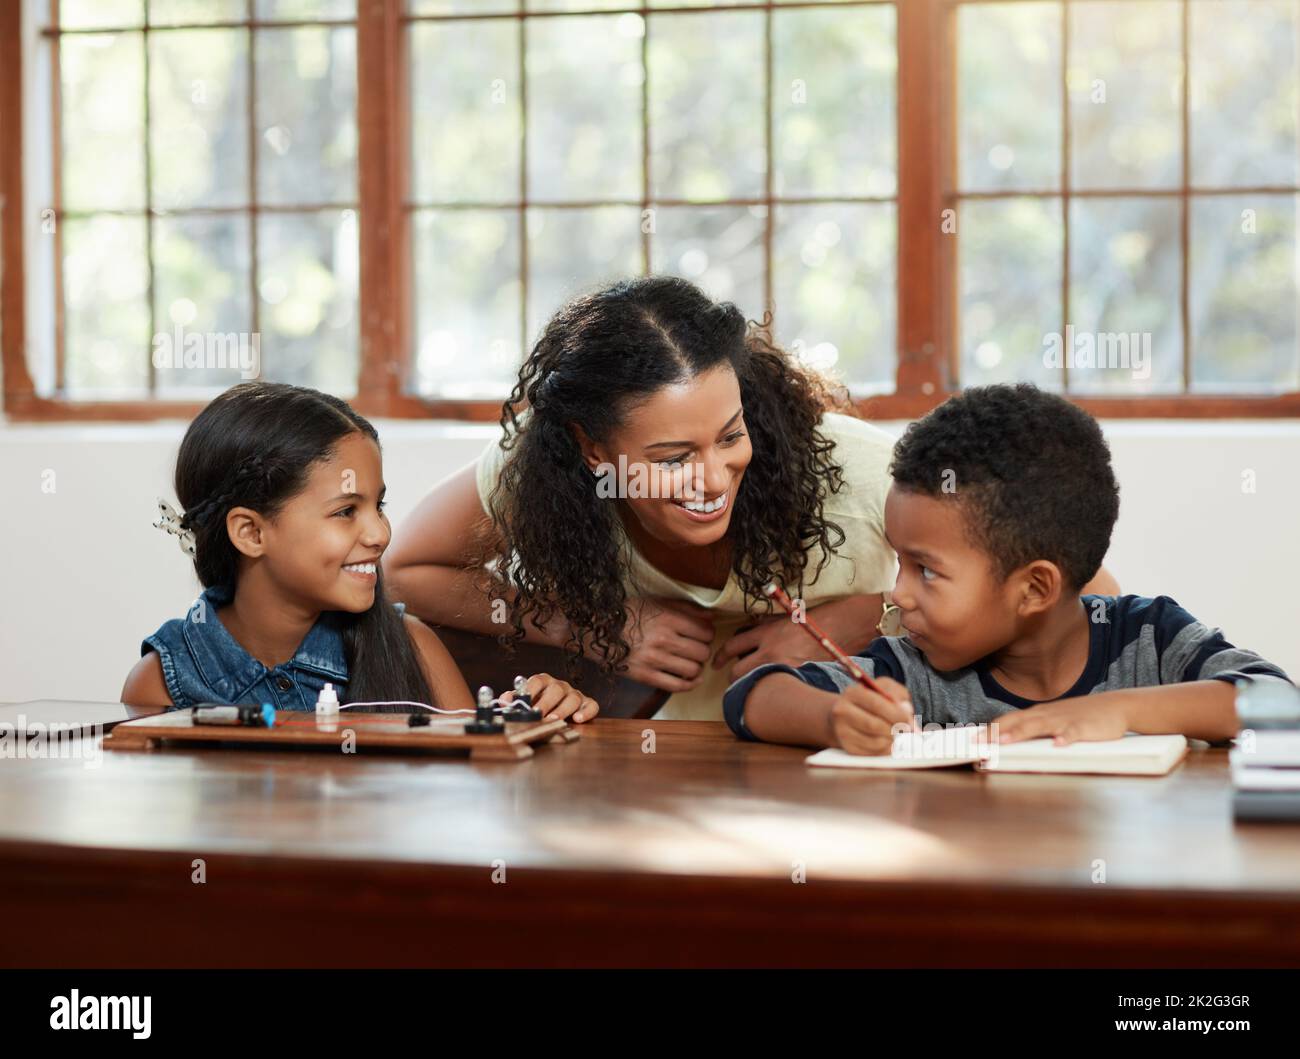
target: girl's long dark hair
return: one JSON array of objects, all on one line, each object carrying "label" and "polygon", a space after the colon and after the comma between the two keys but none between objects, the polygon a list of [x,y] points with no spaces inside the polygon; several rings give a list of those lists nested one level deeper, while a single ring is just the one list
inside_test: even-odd
[{"label": "girl's long dark hair", "polygon": [[[626,660],[627,595],[622,576],[629,558],[619,552],[619,519],[614,504],[600,498],[571,427],[577,423],[593,441],[607,442],[639,399],[723,365],[730,365],[738,379],[753,454],[731,518],[732,567],[749,611],[773,576],[802,589],[811,548],[822,550],[813,581],[845,538],[841,528],[823,515],[824,500],[843,485],[843,468],[833,461],[834,446],[817,428],[826,409],[853,412],[846,394],[772,344],[769,318],[749,324],[734,303],[716,303],[690,282],[667,275],[627,280],[569,302],[550,320],[526,361],[501,415],[506,463],[489,501],[495,538],[482,557],[496,560],[488,587],[491,597],[508,600],[515,641],[523,637],[525,619],[541,625],[559,613],[570,623],[569,653],[576,656],[586,643],[611,671]],[[525,400],[532,411],[522,418],[518,413]]]},{"label": "girl's long dark hair", "polygon": [[[248,507],[271,519],[303,488],[314,464],[329,459],[342,439],[357,432],[380,444],[375,428],[342,400],[314,389],[256,381],[235,385],[210,402],[191,423],[180,446],[175,473],[175,494],[185,510],[181,525],[194,530],[196,542],[195,569],[203,587],[223,586],[234,592],[240,557],[226,531],[226,515],[232,507]],[[401,615],[387,598],[380,571],[372,607],[360,614],[331,611],[325,619],[341,623],[349,675],[343,701],[405,701],[436,703]]]}]

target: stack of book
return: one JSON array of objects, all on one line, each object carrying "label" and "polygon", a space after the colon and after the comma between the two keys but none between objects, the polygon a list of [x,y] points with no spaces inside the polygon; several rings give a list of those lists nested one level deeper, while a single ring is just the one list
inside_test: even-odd
[{"label": "stack of book", "polygon": [[1239,820],[1277,820],[1300,821],[1300,690],[1279,681],[1260,681],[1238,687],[1237,708],[1241,729],[1230,757],[1234,790],[1234,815]]}]

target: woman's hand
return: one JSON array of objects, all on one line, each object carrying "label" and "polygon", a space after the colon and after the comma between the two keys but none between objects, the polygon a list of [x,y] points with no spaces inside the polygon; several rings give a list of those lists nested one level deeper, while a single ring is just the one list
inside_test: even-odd
[{"label": "woman's hand", "polygon": [[714,637],[713,614],[705,608],[683,601],[658,598],[639,598],[629,602],[629,617],[623,633],[632,650],[625,662],[627,676],[645,685],[674,693],[692,690],[699,685],[710,654]]},{"label": "woman's hand", "polygon": [[[735,681],[760,665],[774,662],[797,666],[809,660],[833,661],[790,616],[783,612],[763,618],[757,625],[738,631],[719,648],[711,663],[714,670],[731,663],[730,680]],[[848,597],[811,608],[808,612],[829,637],[851,653],[864,647],[876,634],[875,627],[881,616],[881,596],[873,595]]]},{"label": "woman's hand", "polygon": [[[584,695],[565,681],[545,673],[532,675],[526,682],[526,690],[531,699],[533,707],[541,712],[543,720],[567,719],[575,723],[584,723],[593,719],[599,711],[598,702]],[[511,690],[501,694],[500,700],[503,705],[513,700],[515,693]]]}]

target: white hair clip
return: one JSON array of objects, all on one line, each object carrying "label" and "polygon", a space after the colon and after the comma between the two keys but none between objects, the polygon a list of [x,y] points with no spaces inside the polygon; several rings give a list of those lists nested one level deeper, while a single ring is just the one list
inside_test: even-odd
[{"label": "white hair clip", "polygon": [[174,508],[161,498],[157,498],[159,517],[153,526],[179,538],[179,544],[182,551],[192,559],[196,554],[196,542],[193,530],[182,527],[181,522],[182,516],[178,515]]}]

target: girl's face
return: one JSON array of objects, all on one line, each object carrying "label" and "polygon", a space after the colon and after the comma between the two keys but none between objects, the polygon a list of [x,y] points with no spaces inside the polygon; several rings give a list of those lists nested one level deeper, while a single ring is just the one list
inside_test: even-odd
[{"label": "girl's face", "polygon": [[714,544],[727,533],[739,488],[753,454],[744,419],[738,381],[730,365],[723,365],[681,384],[662,389],[638,405],[607,445],[584,444],[588,465],[599,474],[600,464],[613,469],[620,499],[650,536],[669,545],[690,547]]},{"label": "girl's face", "polygon": [[385,490],[379,446],[367,436],[355,432],[340,440],[332,457],[314,465],[304,489],[285,504],[274,519],[261,519],[262,559],[266,573],[286,598],[299,600],[313,610],[361,613],[372,607],[376,590],[379,560],[391,540],[391,525],[383,510]]}]

